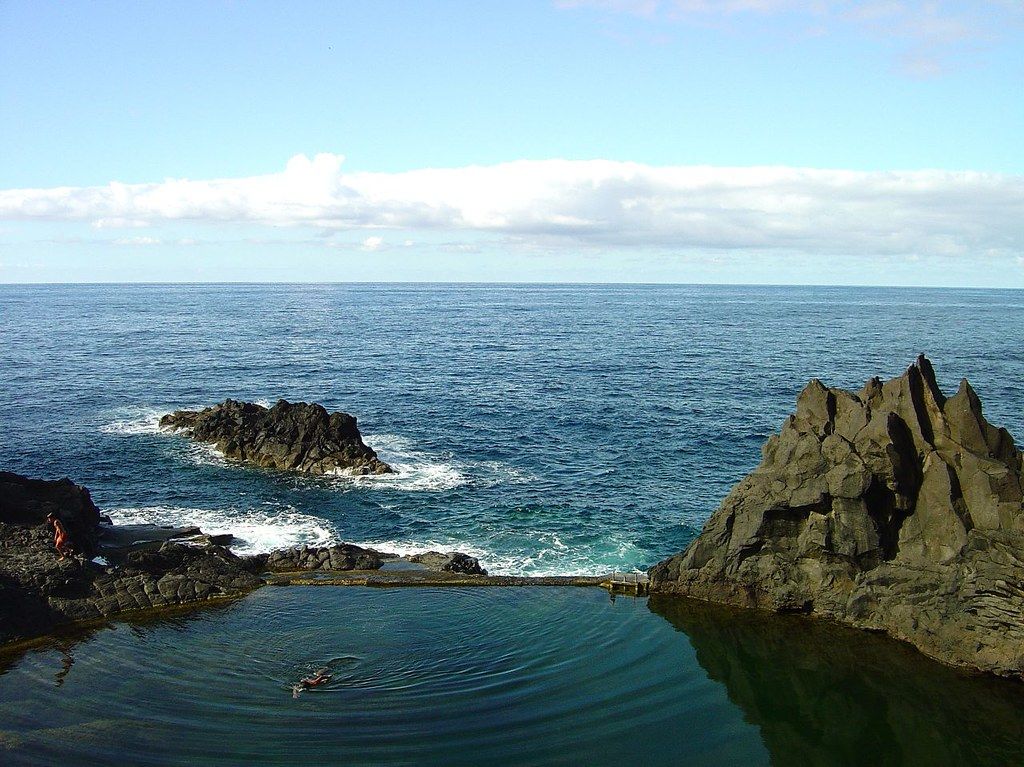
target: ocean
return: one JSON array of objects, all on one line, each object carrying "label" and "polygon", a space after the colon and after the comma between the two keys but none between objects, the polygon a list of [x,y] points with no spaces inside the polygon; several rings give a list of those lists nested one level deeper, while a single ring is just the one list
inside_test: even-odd
[{"label": "ocean", "polygon": [[[6,469],[37,477],[69,477],[90,489],[97,504],[116,520],[198,525],[211,532],[234,532],[240,553],[341,540],[402,552],[454,548],[476,555],[493,574],[572,574],[645,568],[686,546],[731,486],[758,463],[762,442],[780,427],[804,384],[815,375],[830,385],[858,388],[872,375],[896,376],[922,351],[930,356],[947,391],[969,376],[994,423],[1024,435],[1024,293],[1011,291],[787,287],[515,285],[57,285],[0,287],[0,456]],[[159,433],[156,420],[171,409],[210,406],[228,397],[270,403],[280,399],[314,401],[357,416],[365,441],[400,472],[394,477],[313,479],[240,466],[182,438]]]},{"label": "ocean", "polygon": [[[1016,291],[790,287],[527,285],[0,285],[0,456],[4,469],[42,478],[72,477],[117,521],[197,524],[209,532],[233,532],[239,553],[343,540],[400,552],[453,548],[476,555],[493,574],[570,574],[643,569],[687,546],[730,487],[758,463],[763,440],[779,428],[808,378],[857,390],[870,375],[896,376],[922,351],[930,357],[945,391],[970,378],[992,422],[1024,437],[1024,293]],[[1024,734],[1024,703],[1018,685],[948,670],[895,641],[798,617],[770,616],[660,598],[636,599],[583,588],[375,589],[289,586],[264,588],[235,603],[96,626],[0,656],[0,762],[7,764],[435,764],[468,761],[494,765],[1007,765],[1019,760]],[[356,415],[366,442],[399,471],[396,476],[312,478],[245,467],[156,427],[161,413],[210,405],[229,397],[271,403],[280,398],[318,402]],[[331,685],[292,698],[291,684],[325,664],[335,673]]]}]

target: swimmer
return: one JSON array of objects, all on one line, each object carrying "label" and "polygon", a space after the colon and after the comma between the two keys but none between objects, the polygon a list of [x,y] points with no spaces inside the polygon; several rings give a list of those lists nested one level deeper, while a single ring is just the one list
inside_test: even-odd
[{"label": "swimmer", "polygon": [[316,671],[313,675],[303,678],[292,687],[293,698],[298,698],[300,692],[325,684],[331,680],[332,676],[329,672],[328,668],[324,667]]}]

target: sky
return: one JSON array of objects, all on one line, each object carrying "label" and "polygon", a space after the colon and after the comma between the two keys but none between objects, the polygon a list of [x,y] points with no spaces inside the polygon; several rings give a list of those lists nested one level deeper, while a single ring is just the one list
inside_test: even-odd
[{"label": "sky", "polygon": [[1024,2],[1017,0],[561,0],[499,2],[28,2],[0,0],[0,282],[385,281],[750,283],[1024,287]]}]

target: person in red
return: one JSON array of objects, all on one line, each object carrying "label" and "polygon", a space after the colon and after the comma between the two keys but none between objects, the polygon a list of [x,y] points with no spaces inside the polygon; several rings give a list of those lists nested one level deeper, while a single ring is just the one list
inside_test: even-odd
[{"label": "person in red", "polygon": [[74,552],[70,536],[67,529],[58,517],[51,512],[47,517],[48,523],[53,527],[54,533],[54,543],[61,559],[72,556]]}]

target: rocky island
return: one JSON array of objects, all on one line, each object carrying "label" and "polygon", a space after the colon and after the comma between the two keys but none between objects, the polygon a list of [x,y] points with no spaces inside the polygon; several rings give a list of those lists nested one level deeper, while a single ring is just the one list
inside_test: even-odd
[{"label": "rocky island", "polygon": [[986,422],[979,398],[965,379],[954,396],[947,398],[938,387],[931,363],[922,356],[902,375],[884,383],[874,377],[857,393],[827,387],[813,379],[798,397],[796,411],[764,446],[762,464],[734,487],[688,549],[650,569],[650,592],[684,596],[742,607],[812,614],[860,628],[885,632],[948,664],[1024,679],[1024,525],[1022,457],[1009,433]]},{"label": "rocky island", "polygon": [[162,429],[182,432],[195,440],[212,444],[226,457],[243,461],[260,467],[301,472],[316,475],[332,474],[373,475],[393,473],[393,469],[378,458],[374,450],[364,444],[354,416],[340,412],[329,413],[321,404],[279,400],[273,407],[229,399],[199,411],[179,410],[161,417],[159,424]]}]

